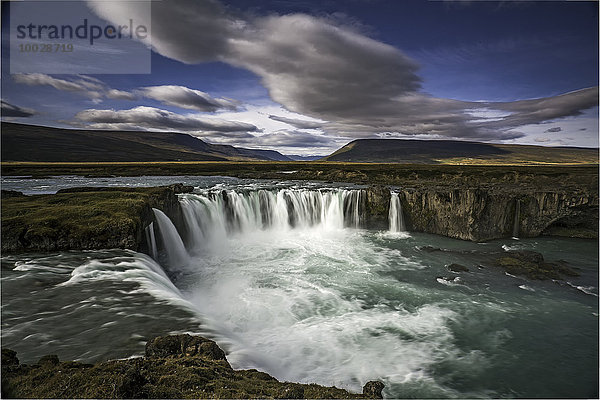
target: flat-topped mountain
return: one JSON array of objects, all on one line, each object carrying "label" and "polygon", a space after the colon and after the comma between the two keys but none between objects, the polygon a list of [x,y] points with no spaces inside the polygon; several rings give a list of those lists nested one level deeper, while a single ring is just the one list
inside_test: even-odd
[{"label": "flat-topped mountain", "polygon": [[497,144],[450,140],[416,140],[394,139],[360,139],[349,143],[330,155],[322,159],[322,161],[355,162],[380,162],[434,164],[442,163],[463,164],[593,164],[598,163],[598,148],[553,147],[507,144]]}]

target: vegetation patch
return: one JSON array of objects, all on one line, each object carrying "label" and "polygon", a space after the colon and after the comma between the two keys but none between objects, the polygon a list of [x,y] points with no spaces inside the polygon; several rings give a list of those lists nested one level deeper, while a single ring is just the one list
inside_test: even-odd
[{"label": "vegetation patch", "polygon": [[143,233],[143,229],[152,216],[151,207],[168,208],[177,202],[176,193],[185,190],[192,190],[181,185],[173,185],[165,187],[143,188],[76,188],[60,191],[56,194],[21,196],[10,193],[8,198],[3,195],[1,211],[2,252],[27,251],[47,251],[79,249],[124,248],[136,250]]},{"label": "vegetation patch", "polygon": [[36,365],[20,365],[14,350],[2,349],[2,397],[19,398],[248,398],[310,398],[323,399],[382,398],[383,383],[375,381],[366,383],[363,394],[355,394],[339,388],[308,384],[281,382],[266,373],[255,370],[233,370],[227,361],[223,351],[212,341],[199,336],[192,336],[188,334],[155,338],[146,344],[146,357],[133,359],[107,361],[93,365],[74,362],[60,362],[56,356],[44,356]]}]

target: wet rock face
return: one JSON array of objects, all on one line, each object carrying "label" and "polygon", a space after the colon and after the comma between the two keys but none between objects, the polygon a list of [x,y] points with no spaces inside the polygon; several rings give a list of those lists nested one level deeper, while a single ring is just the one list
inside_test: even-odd
[{"label": "wet rock face", "polygon": [[466,240],[481,241],[510,237],[515,234],[520,237],[535,237],[544,234],[554,234],[562,236],[598,238],[598,194],[582,190],[546,191],[538,191],[531,188],[516,188],[506,189],[482,186],[474,188],[458,187],[426,187],[403,189],[399,194],[408,230],[430,233]]},{"label": "wet rock face", "polygon": [[366,195],[364,218],[366,227],[373,229],[387,229],[388,225],[388,216],[390,204],[391,193],[388,187],[380,185],[369,186],[365,191]]}]

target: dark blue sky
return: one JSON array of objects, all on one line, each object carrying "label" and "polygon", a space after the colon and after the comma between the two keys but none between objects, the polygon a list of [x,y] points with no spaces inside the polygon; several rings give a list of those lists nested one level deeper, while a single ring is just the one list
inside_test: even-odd
[{"label": "dark blue sky", "polygon": [[[205,0],[191,6],[180,0],[171,9],[153,10],[152,74],[84,74],[101,81],[105,91],[112,89],[135,94],[135,98],[90,95],[84,90],[63,90],[64,85],[51,79],[73,82],[79,79],[76,75],[44,74],[47,78],[11,77],[6,49],[9,15],[3,6],[2,100],[35,113],[31,117],[11,119],[51,125],[121,128],[134,123],[125,111],[138,107],[139,129],[151,129],[153,119],[144,120],[141,114],[160,109],[182,126],[178,118],[216,119],[250,124],[257,128],[246,132],[184,130],[209,141],[278,149],[286,152],[325,153],[354,138],[390,136],[399,137],[448,138],[529,144],[597,146],[598,106],[590,89],[598,86],[598,2],[539,1],[535,2],[351,0],[347,1],[235,0],[215,4]],[[197,95],[180,88],[198,90],[213,99],[227,98],[236,101],[237,107],[211,107],[183,105],[182,99]],[[180,17],[189,25],[178,38],[169,27],[169,18]],[[308,127],[272,120],[269,116],[323,123],[322,127]],[[100,4],[99,17],[112,22],[121,11]],[[546,102],[525,107],[516,100],[551,98],[555,103]],[[212,45],[205,42],[212,29],[217,39],[224,36],[230,42]],[[124,111],[96,118],[98,113],[77,114],[87,110]],[[180,89],[158,89],[150,95],[139,88],[175,86]],[[568,98],[554,96],[584,89]],[[418,119],[411,110],[426,110]],[[465,114],[478,116],[472,120],[462,118]],[[168,122],[155,129],[170,129]],[[303,17],[285,19],[291,14]],[[547,107],[538,113],[535,107]],[[364,93],[365,99],[353,98]]]}]

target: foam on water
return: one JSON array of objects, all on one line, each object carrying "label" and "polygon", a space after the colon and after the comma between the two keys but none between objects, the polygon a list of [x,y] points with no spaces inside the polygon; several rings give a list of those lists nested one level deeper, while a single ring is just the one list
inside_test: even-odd
[{"label": "foam on water", "polygon": [[[424,304],[407,308],[401,296],[413,296],[412,290],[402,291],[403,286],[393,279],[380,274],[384,270],[419,270],[425,267],[402,256],[397,250],[381,248],[362,231],[315,227],[293,230],[277,229],[227,237],[220,247],[205,249],[202,255],[191,262],[196,270],[187,269],[180,285],[184,294],[196,307],[209,333],[227,348],[229,360],[235,368],[256,368],[266,371],[279,379],[335,385],[359,391],[364,383],[374,378],[398,384],[418,380],[434,381],[427,370],[442,357],[457,357],[458,351],[453,345],[453,336],[448,324],[455,316],[454,312],[441,304]],[[398,296],[395,300],[380,298],[378,293],[395,291]]]},{"label": "foam on water", "polygon": [[143,254],[130,252],[131,257],[116,257],[98,260],[92,259],[73,269],[71,273],[71,277],[66,281],[59,284],[58,286],[66,286],[75,285],[83,282],[98,281],[109,281],[130,282],[139,285],[130,294],[140,290],[145,293],[151,294],[156,298],[190,309],[191,305],[183,298],[179,290],[171,281],[167,276],[161,266],[156,263],[152,258]]}]

